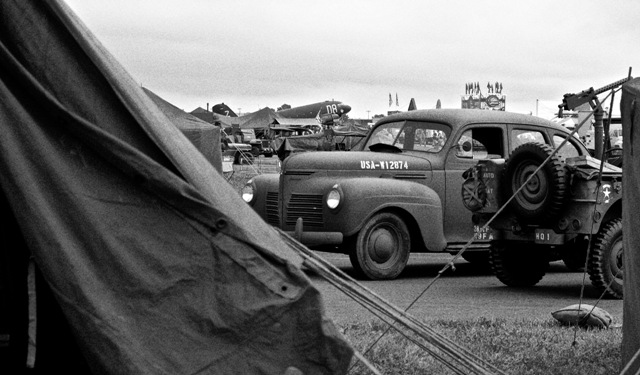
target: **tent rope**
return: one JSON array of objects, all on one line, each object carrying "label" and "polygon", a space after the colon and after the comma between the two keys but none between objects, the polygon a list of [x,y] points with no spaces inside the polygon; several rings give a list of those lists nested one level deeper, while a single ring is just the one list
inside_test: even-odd
[{"label": "tent rope", "polygon": [[[487,375],[504,373],[493,365],[483,360],[470,351],[460,346],[445,336],[435,331],[419,320],[392,304],[361,284],[320,256],[314,253],[309,249],[278,228],[275,228],[289,244],[303,257],[305,265],[367,309],[379,317],[383,316],[398,324],[391,324],[386,319],[382,320],[397,331],[428,352],[447,366],[460,374],[478,374]],[[400,327],[412,332],[416,337],[412,339]]]},{"label": "tent rope", "polygon": [[[589,240],[587,246],[587,255],[585,258],[582,281],[579,299],[578,311],[580,311],[583,303],[587,271],[589,261],[592,251],[592,242],[595,222],[592,219],[591,223],[589,235],[588,234]],[[600,156],[600,162],[598,176],[595,191],[596,200],[593,205],[593,210],[592,217],[594,217],[597,210],[597,198],[602,186],[602,172],[605,164],[604,157],[604,147]],[[586,320],[595,309],[599,302],[604,298],[606,291],[612,284],[621,270],[618,270],[615,276],[610,281],[599,297],[595,302],[591,310],[582,320]],[[579,328],[579,324],[576,324],[574,330],[572,345],[573,346],[577,345],[577,333]],[[615,94],[618,90],[612,89],[609,95],[605,96],[605,101],[611,94],[611,101],[610,108],[612,108]],[[611,110],[608,115],[608,123],[611,124]],[[593,114],[593,109],[589,114]],[[584,120],[580,125],[581,127],[584,122]],[[585,120],[589,117],[588,115]]]},{"label": "tent rope", "polygon": [[630,371],[632,366],[636,364],[639,360],[640,362],[640,347],[635,353],[628,363],[625,366],[619,375],[636,375],[640,375],[640,364],[638,365],[638,369],[632,374],[631,373],[627,374],[628,371]]}]

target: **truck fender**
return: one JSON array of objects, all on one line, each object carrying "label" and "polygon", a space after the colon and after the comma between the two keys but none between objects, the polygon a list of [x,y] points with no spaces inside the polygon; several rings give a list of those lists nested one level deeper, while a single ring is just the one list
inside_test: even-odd
[{"label": "truck fender", "polygon": [[280,174],[261,174],[263,175],[258,175],[249,180],[247,183],[253,185],[254,196],[253,200],[249,204],[263,219],[267,217],[267,208],[266,206],[268,193],[278,193],[279,188]]},{"label": "truck fender", "polygon": [[343,230],[344,236],[350,236],[356,234],[371,216],[378,212],[385,210],[401,211],[405,220],[408,225],[415,223],[420,232],[424,246],[430,251],[443,251],[446,247],[446,240],[444,236],[442,206],[440,198],[434,190],[427,186],[415,182],[403,181],[391,179],[369,178],[355,178],[341,181],[338,185],[344,196],[344,204],[340,209],[341,220],[346,226]]}]

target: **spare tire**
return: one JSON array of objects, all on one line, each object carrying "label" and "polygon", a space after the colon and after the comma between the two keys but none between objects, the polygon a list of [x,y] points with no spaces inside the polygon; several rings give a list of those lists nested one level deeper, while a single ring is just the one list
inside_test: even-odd
[{"label": "spare tire", "polygon": [[[529,181],[510,203],[510,207],[519,219],[526,223],[533,224],[555,219],[563,208],[567,190],[567,175],[564,164],[556,154]],[[506,162],[504,177],[505,198],[510,198],[544,161],[553,153],[554,149],[549,145],[538,143],[526,143],[516,148]]]}]

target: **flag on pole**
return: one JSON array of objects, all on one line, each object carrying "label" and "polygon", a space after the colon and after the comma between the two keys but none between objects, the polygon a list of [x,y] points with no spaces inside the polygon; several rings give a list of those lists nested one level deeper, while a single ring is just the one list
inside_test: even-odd
[{"label": "flag on pole", "polygon": [[391,93],[389,93],[389,107],[391,107],[393,102]]}]

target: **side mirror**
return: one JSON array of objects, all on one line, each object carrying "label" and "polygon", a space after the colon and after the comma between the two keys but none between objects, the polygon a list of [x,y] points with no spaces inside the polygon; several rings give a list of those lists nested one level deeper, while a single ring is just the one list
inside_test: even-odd
[{"label": "side mirror", "polygon": [[462,149],[464,152],[468,152],[472,150],[472,147],[471,142],[467,141],[465,141],[462,145]]}]

